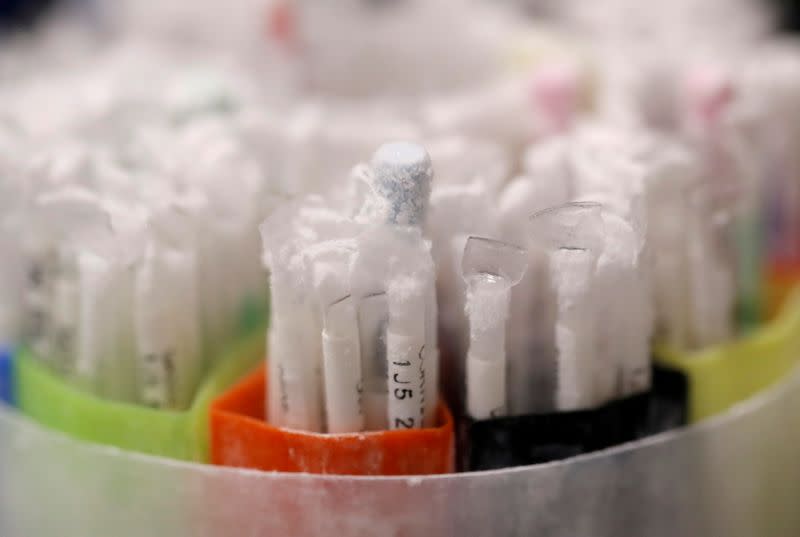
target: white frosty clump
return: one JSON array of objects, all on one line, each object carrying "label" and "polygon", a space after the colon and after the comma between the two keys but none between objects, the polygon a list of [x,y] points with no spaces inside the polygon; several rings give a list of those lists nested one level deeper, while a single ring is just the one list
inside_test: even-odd
[{"label": "white frosty clump", "polygon": [[430,195],[433,171],[430,158],[424,148],[416,144],[401,142],[385,144],[376,151],[370,163],[371,168],[370,181],[373,197],[369,206],[371,213],[391,224],[413,226],[422,224]]}]

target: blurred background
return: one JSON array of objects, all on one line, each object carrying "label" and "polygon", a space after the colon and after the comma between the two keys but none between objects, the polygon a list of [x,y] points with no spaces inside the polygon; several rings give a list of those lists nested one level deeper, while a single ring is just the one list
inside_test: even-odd
[{"label": "blurred background", "polygon": [[[124,5],[131,1],[77,0],[0,0],[0,23],[4,29],[29,30],[48,17],[67,9],[73,9],[88,16],[101,7],[110,11],[124,11]],[[511,4],[525,14],[536,17],[553,18],[573,8],[568,4],[592,4],[598,7],[614,3],[627,3],[633,6],[648,3],[629,0],[621,2],[617,0],[589,2],[542,0],[491,0],[493,4],[506,3]],[[800,28],[800,2],[796,0],[752,0],[764,4],[774,15],[772,26],[775,30],[797,32]],[[241,2],[185,2],[178,0],[169,4],[184,4],[186,9],[197,11],[216,3],[232,9],[235,4],[248,4],[248,0]],[[677,1],[688,9],[693,9],[705,4],[714,3],[721,4],[728,3],[732,9],[737,2]],[[390,3],[395,0],[364,0],[364,3]],[[164,11],[160,5],[154,11]]]}]

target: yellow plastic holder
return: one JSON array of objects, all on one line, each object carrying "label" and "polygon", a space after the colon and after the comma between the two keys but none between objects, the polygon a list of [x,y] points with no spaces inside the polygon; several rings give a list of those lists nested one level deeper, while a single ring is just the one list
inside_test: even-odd
[{"label": "yellow plastic holder", "polygon": [[209,405],[214,398],[260,364],[265,355],[265,333],[263,329],[251,329],[238,343],[231,346],[202,383],[190,408],[185,411],[163,411],[132,404],[109,401],[78,389],[53,373],[33,356],[29,350],[23,349],[15,360],[15,390],[18,407],[25,414],[41,424],[79,439],[95,443],[113,446],[127,450],[177,459],[204,462],[209,461]]},{"label": "yellow plastic holder", "polygon": [[717,414],[771,386],[789,374],[800,358],[800,288],[794,288],[777,316],[772,320],[737,340],[695,352],[683,353],[663,347],[656,349],[656,362],[662,366],[680,371],[688,378],[688,419],[691,424]]}]

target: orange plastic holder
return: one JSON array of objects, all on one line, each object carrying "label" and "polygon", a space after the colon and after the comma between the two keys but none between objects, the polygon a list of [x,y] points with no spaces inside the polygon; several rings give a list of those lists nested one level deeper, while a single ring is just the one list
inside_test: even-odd
[{"label": "orange plastic holder", "polygon": [[787,297],[794,288],[800,281],[800,261],[793,259],[781,259],[777,260],[773,260],[767,270],[766,309],[768,319],[774,318],[780,310]]},{"label": "orange plastic holder", "polygon": [[210,416],[211,444],[211,459],[213,464],[271,471],[350,475],[424,475],[454,472],[454,430],[452,416],[446,405],[440,402],[437,414],[438,427],[425,429],[378,431],[344,434],[323,434],[283,429],[269,424],[265,421],[266,372],[263,366],[212,401]]}]

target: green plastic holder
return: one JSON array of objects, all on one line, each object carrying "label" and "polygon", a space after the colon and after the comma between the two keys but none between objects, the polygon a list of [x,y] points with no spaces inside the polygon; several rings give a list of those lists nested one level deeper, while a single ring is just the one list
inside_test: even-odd
[{"label": "green plastic holder", "polygon": [[683,353],[663,347],[656,349],[656,360],[662,366],[680,371],[687,377],[689,390],[688,411],[689,422],[693,423],[718,414],[771,386],[789,374],[800,359],[800,288],[796,288],[791,294],[776,318],[737,340],[695,352]]},{"label": "green plastic holder", "polygon": [[66,433],[76,438],[100,444],[115,446],[122,449],[182,460],[204,462],[209,461],[209,425],[208,412],[211,400],[259,365],[265,356],[265,329],[250,329],[246,335],[228,349],[202,384],[190,408],[185,411],[163,411],[132,404],[109,401],[78,389],[57,376],[35,358],[27,348],[16,357],[15,383],[18,407],[25,414],[41,424]]}]

